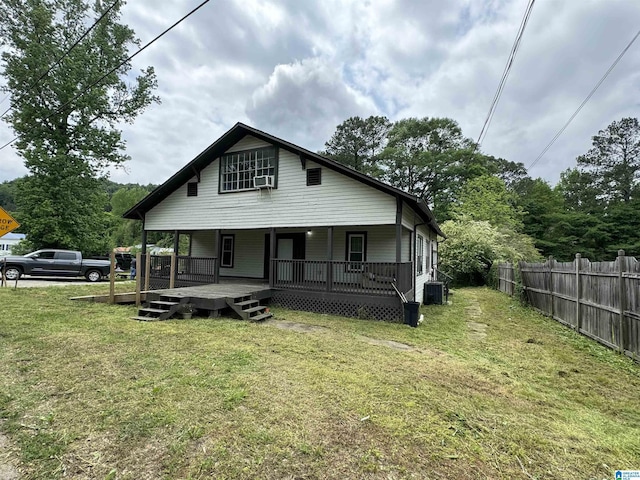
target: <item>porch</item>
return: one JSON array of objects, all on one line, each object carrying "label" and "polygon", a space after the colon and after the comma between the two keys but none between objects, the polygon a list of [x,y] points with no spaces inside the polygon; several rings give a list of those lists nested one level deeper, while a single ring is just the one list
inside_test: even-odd
[{"label": "porch", "polygon": [[252,281],[264,282],[272,293],[271,302],[290,308],[332,314],[382,319],[397,319],[402,317],[402,307],[398,295],[399,291],[412,299],[415,287],[414,232],[400,225],[370,225],[364,226],[253,229],[241,230],[207,230],[175,233],[174,251],[178,250],[180,235],[189,235],[189,255],[145,256],[139,269],[145,290],[190,287],[200,285]]},{"label": "porch", "polygon": [[141,266],[138,270],[141,277],[141,283],[146,291],[190,287],[213,284],[223,284],[229,286],[247,284],[262,285],[271,289],[358,295],[368,295],[393,297],[397,295],[396,289],[405,294],[412,290],[413,262],[358,262],[279,259],[271,259],[268,279],[262,279],[220,276],[218,257],[196,257],[173,255],[148,255],[142,257]]}]

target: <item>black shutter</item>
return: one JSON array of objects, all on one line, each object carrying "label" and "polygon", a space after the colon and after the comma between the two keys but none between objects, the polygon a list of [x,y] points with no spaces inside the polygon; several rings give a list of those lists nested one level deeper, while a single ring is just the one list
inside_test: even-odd
[{"label": "black shutter", "polygon": [[198,183],[196,182],[189,182],[187,185],[187,196],[197,196],[198,194]]}]

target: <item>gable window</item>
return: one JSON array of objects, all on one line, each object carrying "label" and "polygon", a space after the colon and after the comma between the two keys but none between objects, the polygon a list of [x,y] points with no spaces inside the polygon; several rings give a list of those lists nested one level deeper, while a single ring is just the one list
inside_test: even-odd
[{"label": "gable window", "polygon": [[234,264],[234,243],[235,235],[221,235],[220,260],[220,266],[226,268],[233,268]]},{"label": "gable window", "polygon": [[367,232],[347,232],[346,239],[346,261],[355,263],[348,265],[349,270],[362,270],[362,264],[357,262],[365,262],[366,260]]},{"label": "gable window", "polygon": [[424,272],[424,239],[421,235],[417,235],[416,248],[416,254],[417,274],[421,276]]},{"label": "gable window", "polygon": [[311,168],[306,170],[307,174],[307,186],[312,186],[321,185],[321,168]]},{"label": "gable window", "polygon": [[245,151],[229,153],[221,157],[220,172],[220,193],[241,191],[254,190],[254,177],[270,176],[274,178],[273,185],[276,185],[275,179],[277,171],[277,152],[275,147],[269,147]]},{"label": "gable window", "polygon": [[189,182],[187,185],[187,195],[188,197],[193,196],[197,196],[198,194],[198,183],[196,182]]}]

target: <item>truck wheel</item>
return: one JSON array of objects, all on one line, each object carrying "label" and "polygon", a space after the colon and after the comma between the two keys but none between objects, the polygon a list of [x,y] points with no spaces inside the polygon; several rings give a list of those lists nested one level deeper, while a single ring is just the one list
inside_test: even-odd
[{"label": "truck wheel", "polygon": [[14,280],[18,280],[21,276],[22,273],[20,269],[15,267],[7,267],[5,271],[5,278],[12,281]]},{"label": "truck wheel", "polygon": [[88,270],[90,271],[86,272],[85,277],[89,282],[97,282],[101,280],[102,276],[101,272],[97,270]]}]

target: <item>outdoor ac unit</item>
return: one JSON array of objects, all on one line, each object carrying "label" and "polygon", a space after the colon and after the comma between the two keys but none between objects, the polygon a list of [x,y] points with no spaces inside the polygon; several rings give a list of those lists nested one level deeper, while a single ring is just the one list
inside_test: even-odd
[{"label": "outdoor ac unit", "polygon": [[254,187],[259,189],[266,188],[273,188],[274,184],[274,176],[268,175],[265,175],[261,176],[255,176],[254,179]]}]

